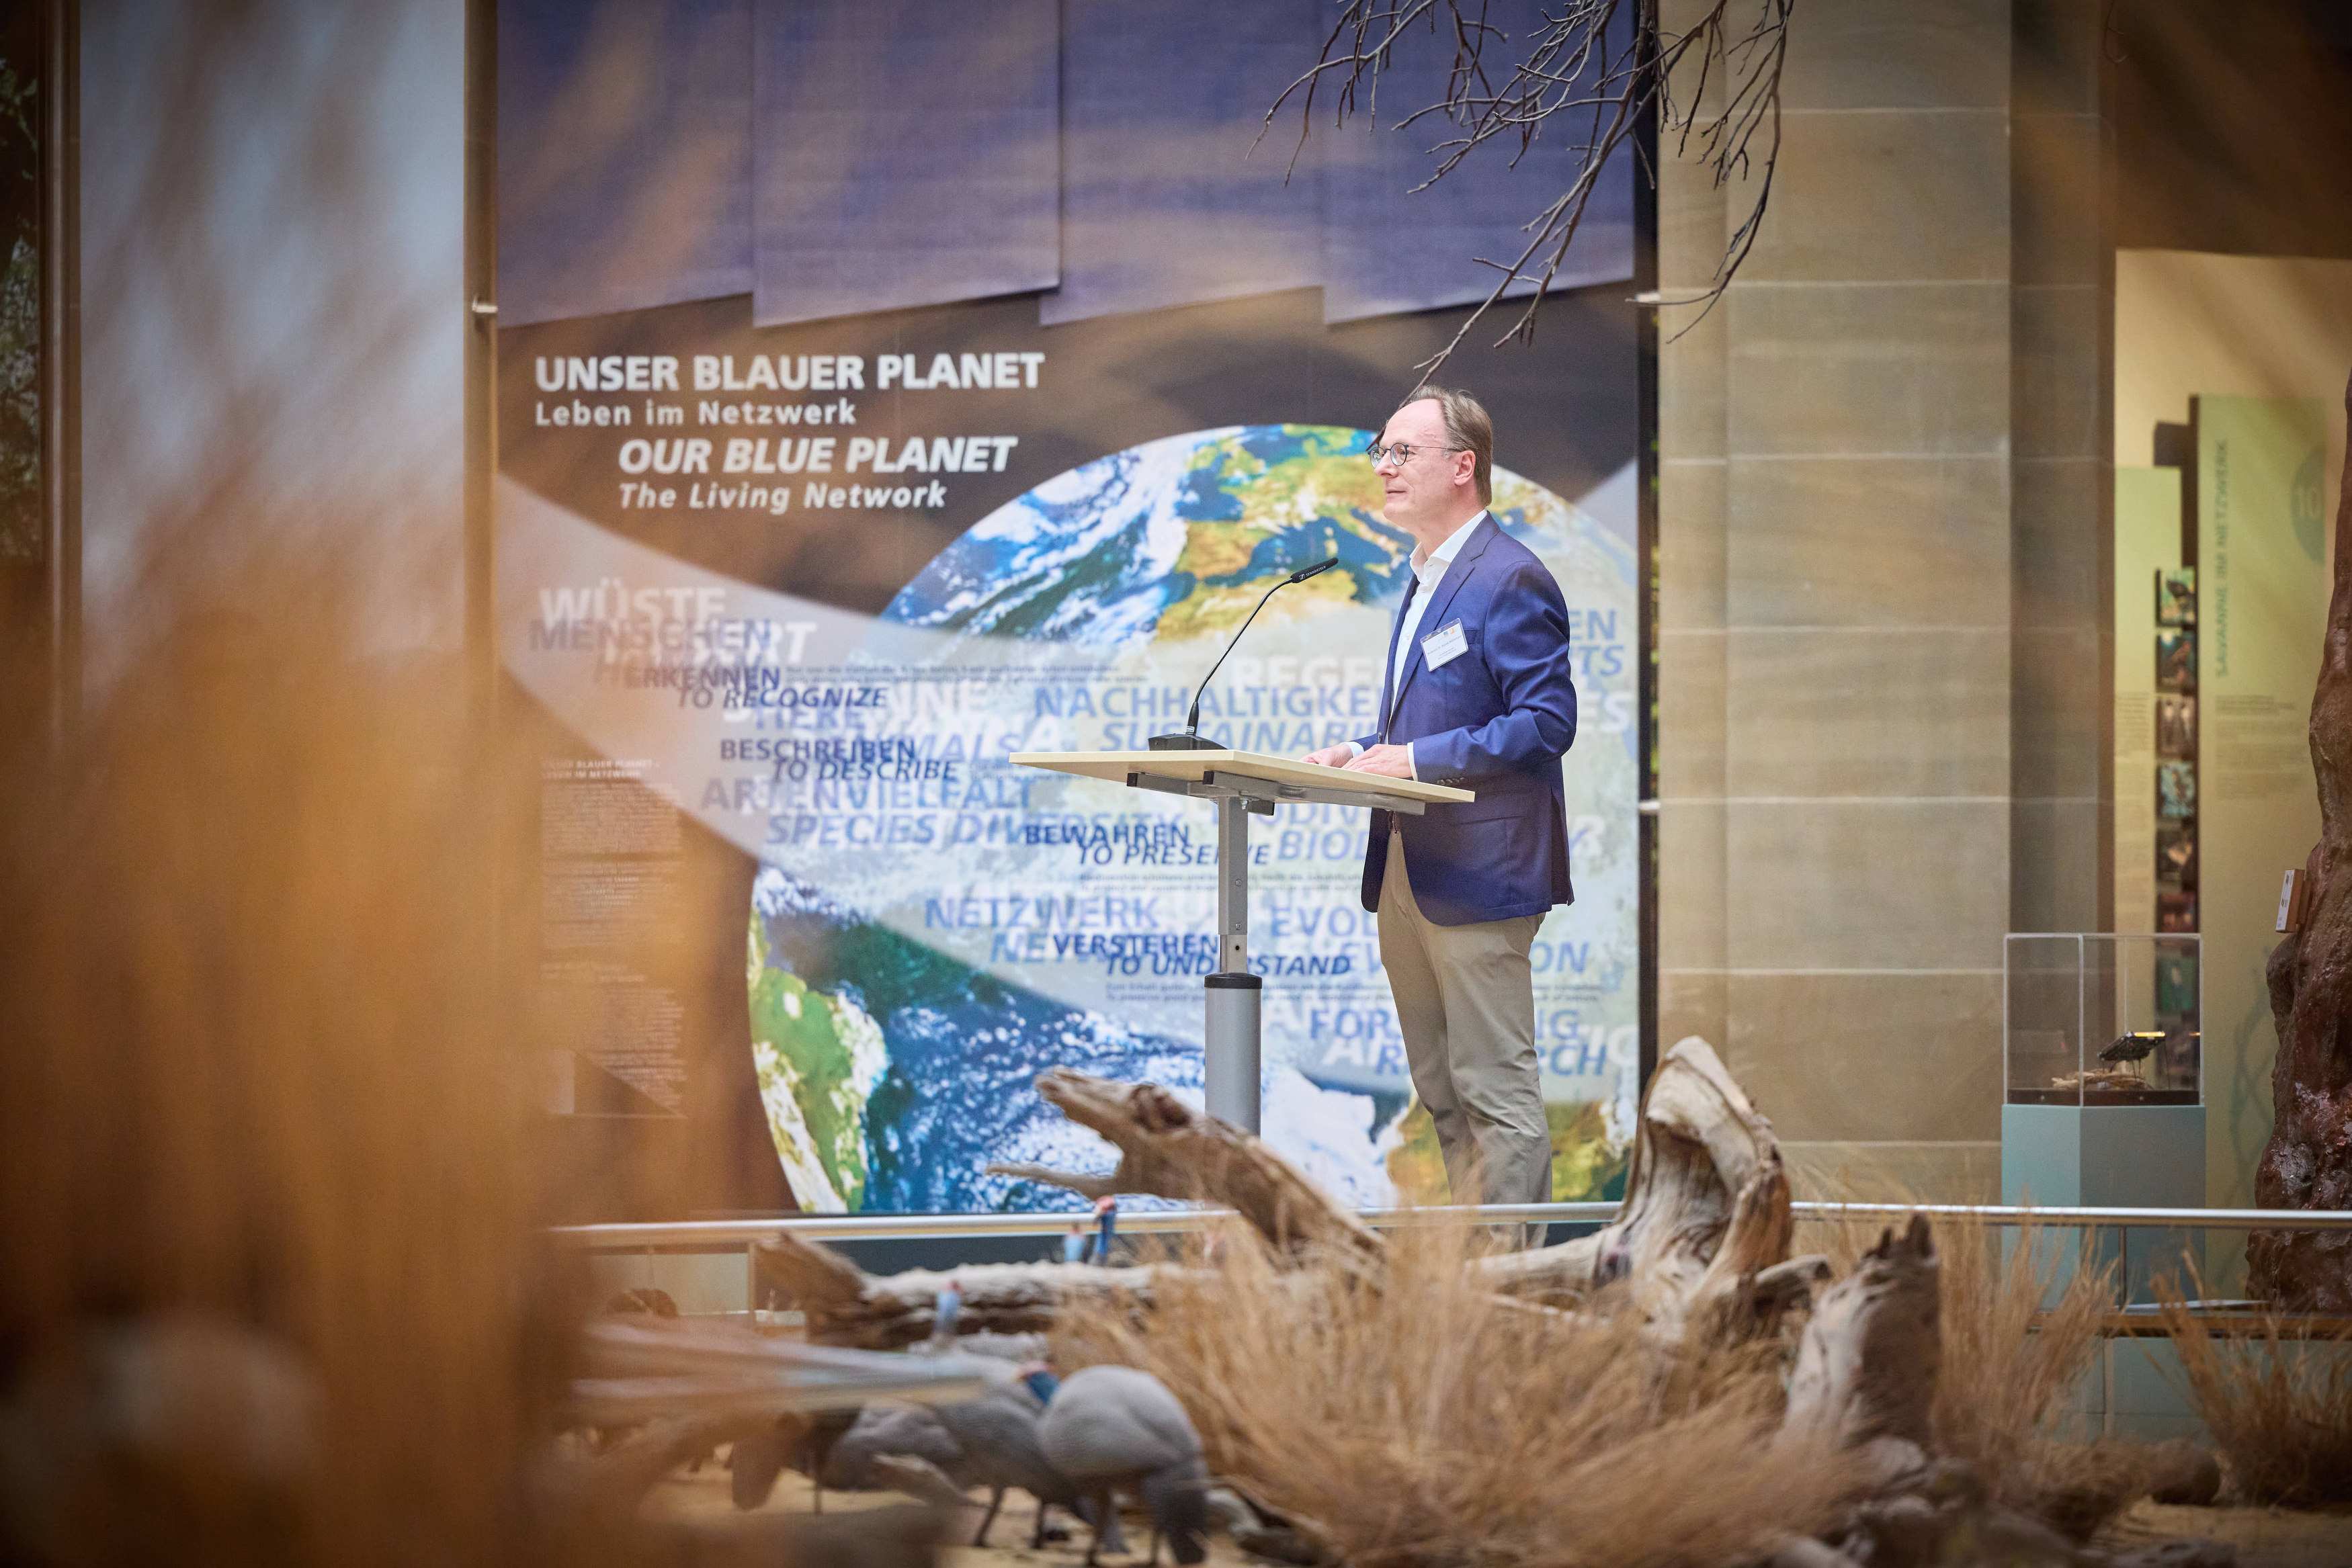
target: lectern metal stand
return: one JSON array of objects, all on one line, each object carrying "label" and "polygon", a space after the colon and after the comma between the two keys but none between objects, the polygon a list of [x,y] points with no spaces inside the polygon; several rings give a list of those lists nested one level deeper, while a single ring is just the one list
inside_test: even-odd
[{"label": "lectern metal stand", "polygon": [[1468,802],[1475,798],[1471,791],[1316,767],[1287,758],[1229,750],[1018,753],[1009,759],[1019,765],[1122,782],[1129,787],[1215,801],[1217,811],[1217,900],[1218,969],[1204,977],[1205,1103],[1209,1113],[1255,1134],[1260,1124],[1262,982],[1247,963],[1249,815],[1272,816],[1280,803],[1334,804],[1421,815],[1430,804]]}]

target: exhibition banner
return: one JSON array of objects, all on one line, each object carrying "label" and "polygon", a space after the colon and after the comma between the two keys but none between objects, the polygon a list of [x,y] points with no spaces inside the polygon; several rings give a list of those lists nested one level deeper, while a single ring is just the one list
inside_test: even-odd
[{"label": "exhibition banner", "polygon": [[[1071,1195],[989,1173],[992,1161],[1103,1168],[1108,1152],[1039,1100],[1032,1080],[1056,1065],[1200,1093],[1202,977],[1213,968],[1215,839],[1210,804],[1013,767],[1013,752],[1139,747],[1199,702],[1205,737],[1290,757],[1375,729],[1381,660],[1411,568],[1362,447],[1481,291],[1474,252],[1380,251],[1378,230],[1410,219],[1427,151],[1321,160],[1296,188],[1246,163],[1264,82],[1155,101],[1110,31],[1158,26],[1146,7],[1028,5],[988,39],[1002,70],[894,97],[891,123],[809,87],[872,55],[914,80],[949,62],[859,8],[641,5],[603,31],[559,7],[501,9],[501,68],[528,86],[501,102],[501,265],[533,298],[500,332],[499,613],[504,666],[547,740],[539,782],[540,959],[560,1061],[550,1103],[614,1152],[726,1165],[709,1208],[930,1211],[1068,1207]],[[1633,309],[1621,283],[1549,302],[1537,350],[1470,343],[1446,369],[1496,413],[1495,516],[1550,568],[1568,603],[1581,719],[1564,768],[1578,902],[1547,919],[1531,956],[1559,1198],[1620,1190],[1638,1086],[1636,369]],[[1265,1135],[1345,1200],[1370,1205],[1446,1196],[1429,1118],[1414,1105],[1371,916],[1359,906],[1365,812],[1288,805],[1252,835],[1251,966],[1265,978]],[[617,37],[710,75],[754,131],[740,171],[702,111],[635,97],[649,131],[692,141],[717,237],[646,232],[696,216],[635,142],[568,148],[570,83]],[[1153,171],[1137,137],[1073,140],[1071,126],[1139,94],[1149,123],[1182,126],[1181,169]],[[1443,208],[1465,241],[1524,198],[1502,160]],[[1201,681],[1264,592],[1293,570],[1336,555],[1339,568],[1276,596],[1211,685]],[[608,275],[563,248],[601,199],[614,228]],[[1601,224],[1583,277],[1630,275],[1628,232]],[[973,147],[1002,152],[994,184],[968,178]],[[1195,224],[1234,244],[1197,256],[1179,243]],[[753,1140],[765,1169],[712,1155]],[[1139,250],[1121,215],[1171,240]]]},{"label": "exhibition banner", "polygon": [[[2303,863],[2319,835],[2317,795],[2307,732],[2325,630],[2327,590],[2323,525],[2325,406],[2315,400],[2204,396],[2193,400],[2199,515],[2200,913],[2203,939],[2209,1204],[2252,1207],[2252,1179],[2272,1126],[2271,1068],[2277,1046],[2265,977],[2282,872]],[[2214,1261],[2236,1279],[2242,1251],[2232,1241]]]}]

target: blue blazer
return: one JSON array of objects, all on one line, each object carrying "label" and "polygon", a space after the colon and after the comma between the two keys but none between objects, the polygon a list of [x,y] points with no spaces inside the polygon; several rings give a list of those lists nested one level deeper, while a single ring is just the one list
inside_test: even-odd
[{"label": "blue blazer", "polygon": [[[1542,913],[1572,900],[1560,760],[1576,735],[1577,696],[1571,675],[1567,611],[1556,580],[1530,550],[1507,535],[1490,513],[1479,521],[1430,595],[1416,632],[1421,643],[1459,622],[1466,650],[1433,671],[1420,644],[1412,649],[1398,691],[1383,680],[1381,731],[1358,738],[1358,745],[1412,743],[1421,781],[1475,789],[1474,803],[1432,805],[1422,817],[1373,810],[1361,885],[1363,908],[1377,910],[1392,819],[1400,827],[1415,902],[1435,925],[1456,925]],[[1393,672],[1402,617],[1392,631],[1386,670]]]}]

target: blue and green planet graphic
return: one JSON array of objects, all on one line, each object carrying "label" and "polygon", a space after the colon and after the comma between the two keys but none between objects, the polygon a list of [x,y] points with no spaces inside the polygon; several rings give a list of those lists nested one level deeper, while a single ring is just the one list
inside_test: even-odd
[{"label": "blue and green planet graphic", "polygon": [[[747,972],[754,1061],[777,1156],[803,1207],[822,1210],[961,1211],[1068,1207],[1072,1196],[985,1174],[991,1160],[1105,1167],[1108,1152],[1038,1100],[1030,1081],[1052,1065],[1199,1091],[1199,934],[1208,931],[1207,806],[1049,775],[1018,779],[1000,758],[1013,749],[1125,748],[1180,722],[1192,685],[1266,588],[1297,566],[1338,555],[1340,567],[1276,597],[1203,701],[1203,734],[1246,749],[1294,754],[1364,729],[1412,542],[1386,523],[1360,430],[1268,424],[1205,431],[1143,444],[1060,475],[979,521],[900,591],[848,665],[931,696],[910,734],[960,767],[965,796],[926,798],[929,841],[846,850],[766,847],[749,918]],[[1580,903],[1553,913],[1536,946],[1538,1033],[1555,1133],[1555,1197],[1603,1197],[1620,1186],[1633,1107],[1635,936],[1632,487],[1626,473],[1574,504],[1497,466],[1494,511],[1554,570],[1576,620],[1581,730],[1565,766]],[[1298,817],[1255,826],[1252,952],[1267,965],[1264,1129],[1279,1148],[1345,1197],[1368,1205],[1445,1198],[1427,1120],[1412,1104],[1369,915],[1356,906],[1363,814],[1294,807]]]}]

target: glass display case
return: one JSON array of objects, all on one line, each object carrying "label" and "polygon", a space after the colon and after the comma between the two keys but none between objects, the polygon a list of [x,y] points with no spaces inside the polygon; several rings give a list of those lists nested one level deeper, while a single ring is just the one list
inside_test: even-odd
[{"label": "glass display case", "polygon": [[[2011,1205],[2182,1209],[2204,1207],[2207,1161],[2201,1054],[2200,936],[2191,933],[2129,934],[2010,934],[2004,955],[2005,1103],[2001,1108],[2002,1200]],[[2184,1278],[2200,1242],[2193,1228],[2093,1228],[2036,1244],[2054,1249],[2048,1281],[2053,1301],[2077,1267],[2110,1270],[2120,1301],[2146,1303],[2162,1277]]]},{"label": "glass display case", "polygon": [[2202,1104],[2200,937],[2194,933],[2009,934],[2004,953],[2005,1102],[2011,1105],[2094,1107],[2198,1106]]}]

